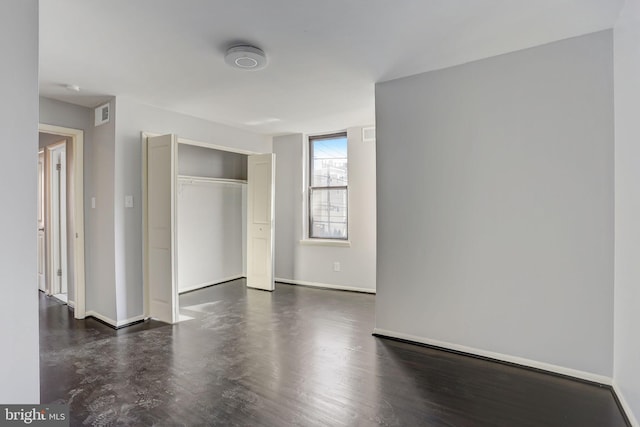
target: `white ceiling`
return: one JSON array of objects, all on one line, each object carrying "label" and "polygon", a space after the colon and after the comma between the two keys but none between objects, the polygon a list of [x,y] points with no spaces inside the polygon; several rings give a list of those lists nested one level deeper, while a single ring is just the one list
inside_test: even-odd
[{"label": "white ceiling", "polygon": [[[612,27],[625,0],[180,0],[40,0],[40,91],[43,96],[92,107],[103,101],[105,95],[127,96],[146,104],[266,134],[331,131],[374,123],[374,83],[463,63]],[[270,63],[265,70],[252,72],[231,69],[224,63],[223,54],[228,46],[240,41],[255,44],[266,52]],[[74,94],[64,88],[66,84],[79,85],[83,91]]]}]

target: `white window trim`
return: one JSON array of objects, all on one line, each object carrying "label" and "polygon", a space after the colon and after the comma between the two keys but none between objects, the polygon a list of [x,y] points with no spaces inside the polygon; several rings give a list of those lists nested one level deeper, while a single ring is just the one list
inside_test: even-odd
[{"label": "white window trim", "polygon": [[[332,239],[314,238],[309,236],[309,226],[310,214],[309,210],[310,174],[310,138],[320,136],[331,134],[345,133],[347,138],[347,155],[349,159],[349,133],[347,129],[333,131],[316,133],[304,135],[303,154],[303,168],[302,166],[303,177],[302,224],[302,238],[299,243],[304,246],[322,246],[345,247],[351,247],[351,236],[348,232],[348,239]],[[351,192],[348,190],[347,209],[347,224],[350,224],[351,218],[351,210],[349,208],[351,201]]]},{"label": "white window trim", "polygon": [[299,241],[300,244],[304,246],[322,246],[343,247],[351,247],[351,240],[331,239],[310,238],[306,238]]}]

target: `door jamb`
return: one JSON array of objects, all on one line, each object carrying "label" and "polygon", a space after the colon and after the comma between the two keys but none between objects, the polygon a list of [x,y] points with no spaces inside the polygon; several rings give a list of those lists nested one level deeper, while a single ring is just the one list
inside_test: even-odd
[{"label": "door jamb", "polygon": [[74,197],[74,201],[73,212],[75,224],[75,239],[73,239],[74,257],[74,297],[75,301],[74,316],[77,319],[84,319],[86,315],[85,265],[84,207],[84,131],[82,130],[40,123],[38,128],[39,132],[48,133],[70,138],[73,152],[73,160],[71,165],[67,165],[73,172],[73,180],[71,188],[73,189]]}]

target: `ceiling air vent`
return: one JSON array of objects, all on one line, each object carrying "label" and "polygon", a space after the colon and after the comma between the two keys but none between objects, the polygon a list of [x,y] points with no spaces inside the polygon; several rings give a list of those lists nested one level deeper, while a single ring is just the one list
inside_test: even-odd
[{"label": "ceiling air vent", "polygon": [[100,106],[95,109],[95,125],[96,127],[109,122],[110,120],[110,105],[111,104],[107,103],[105,104]]}]

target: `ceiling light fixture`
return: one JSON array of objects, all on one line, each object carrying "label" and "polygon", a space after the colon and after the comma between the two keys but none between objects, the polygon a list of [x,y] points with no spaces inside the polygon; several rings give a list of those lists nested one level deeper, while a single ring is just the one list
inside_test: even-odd
[{"label": "ceiling light fixture", "polygon": [[264,68],[267,64],[267,59],[265,53],[260,49],[256,47],[248,45],[237,45],[239,46],[234,46],[228,49],[225,55],[225,62],[233,68],[252,71]]}]

